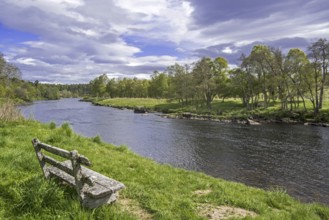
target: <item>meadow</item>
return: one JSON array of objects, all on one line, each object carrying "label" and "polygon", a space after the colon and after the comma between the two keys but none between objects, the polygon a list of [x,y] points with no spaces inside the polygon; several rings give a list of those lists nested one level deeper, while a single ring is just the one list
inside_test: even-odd
[{"label": "meadow", "polygon": [[302,104],[300,103],[299,108],[292,110],[280,110],[281,105],[280,102],[273,103],[267,108],[258,107],[252,110],[247,110],[243,105],[240,99],[231,98],[223,100],[215,99],[212,103],[212,108],[208,109],[205,105],[192,103],[186,104],[179,103],[177,100],[160,99],[148,98],[90,98],[92,99],[87,99],[97,105],[108,106],[118,108],[124,108],[133,109],[139,107],[143,107],[150,111],[162,112],[171,116],[180,116],[185,112],[196,114],[200,116],[208,116],[213,119],[226,120],[245,120],[250,118],[262,121],[272,121],[279,122],[283,121],[303,123],[309,122],[320,123],[329,123],[329,100],[324,101],[323,109],[317,114],[313,114],[311,102],[306,102],[306,112],[303,108]]}]

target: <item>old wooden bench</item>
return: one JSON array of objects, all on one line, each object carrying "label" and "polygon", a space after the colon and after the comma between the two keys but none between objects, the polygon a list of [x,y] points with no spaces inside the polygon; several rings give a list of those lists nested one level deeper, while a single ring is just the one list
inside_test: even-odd
[{"label": "old wooden bench", "polygon": [[[95,208],[101,205],[111,203],[116,201],[116,192],[125,187],[124,184],[85,167],[91,165],[91,162],[85,156],[81,155],[80,156],[76,150],[69,151],[40,142],[37,138],[31,140],[45,178],[55,177],[67,183],[75,188],[79,196],[82,205],[88,208]],[[58,158],[64,158],[69,160],[59,161],[50,156],[49,153],[59,156]],[[49,152],[45,154],[42,150]]]}]

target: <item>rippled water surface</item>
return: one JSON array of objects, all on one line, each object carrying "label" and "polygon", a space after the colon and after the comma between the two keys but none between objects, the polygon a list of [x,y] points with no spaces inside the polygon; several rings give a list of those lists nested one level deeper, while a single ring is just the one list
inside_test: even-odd
[{"label": "rippled water surface", "polygon": [[40,101],[28,106],[21,107],[22,113],[27,117],[31,117],[43,122],[53,121],[59,124],[66,122],[70,123],[76,132],[85,136],[93,136],[100,135],[104,141],[118,145],[126,145],[132,150],[140,155],[152,158],[161,163],[167,163],[177,167],[204,172],[213,176],[244,183],[251,186],[255,186],[267,189],[280,187],[286,189],[289,194],[303,201],[311,202],[315,201],[329,204],[329,128],[304,126],[300,125],[282,125],[277,124],[254,126],[235,124],[225,124],[217,122],[170,119],[163,118],[155,114],[135,114],[130,110],[121,110],[105,107],[95,106],[85,102],[80,102],[76,99],[64,99],[57,101]]}]

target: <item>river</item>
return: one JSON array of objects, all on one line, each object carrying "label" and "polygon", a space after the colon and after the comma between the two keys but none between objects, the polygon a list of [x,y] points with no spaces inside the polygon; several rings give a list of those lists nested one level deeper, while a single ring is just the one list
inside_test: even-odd
[{"label": "river", "polygon": [[306,126],[300,125],[270,124],[254,126],[230,123],[163,118],[156,114],[135,114],[130,110],[122,110],[106,107],[96,106],[86,102],[80,102],[76,99],[63,99],[55,101],[38,101],[30,105],[20,107],[21,111],[25,117],[32,118],[44,122],[54,122],[58,125],[67,122],[72,126],[73,130],[79,134],[90,137],[98,135],[105,141],[117,145],[126,145],[133,151],[143,156],[151,158],[161,163],[166,163],[176,167],[203,172],[212,176],[243,183],[248,185],[266,189],[281,188],[287,191],[287,193],[304,202],[317,202],[329,204],[329,128]]}]

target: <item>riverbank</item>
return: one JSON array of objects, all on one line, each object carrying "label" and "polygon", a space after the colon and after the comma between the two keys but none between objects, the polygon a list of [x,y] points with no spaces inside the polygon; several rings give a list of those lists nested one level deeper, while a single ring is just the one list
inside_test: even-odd
[{"label": "riverbank", "polygon": [[[288,196],[283,190],[277,189],[267,191],[211,177],[201,173],[188,171],[157,163],[149,159],[143,158],[135,154],[123,146],[118,147],[102,142],[99,137],[87,138],[75,134],[67,124],[58,127],[53,123],[45,124],[20,118],[10,122],[0,122],[0,142],[1,149],[0,172],[3,178],[0,184],[0,219],[46,219],[50,218],[65,219],[73,218],[86,219],[213,219],[217,216],[236,217],[251,216],[261,219],[324,219],[329,218],[329,207],[318,204],[303,204]],[[109,206],[104,206],[93,211],[81,208],[74,190],[59,186],[52,181],[44,181],[42,174],[30,141],[34,136],[44,142],[70,150],[75,149],[95,163],[92,169],[122,182],[126,185],[126,189],[120,192],[120,196],[117,203]]]},{"label": "riverbank", "polygon": [[279,105],[272,106],[267,109],[259,108],[251,111],[247,111],[240,101],[235,99],[230,99],[224,102],[217,100],[213,102],[212,109],[210,110],[205,107],[197,107],[194,105],[182,105],[175,101],[169,101],[165,99],[137,98],[116,98],[110,99],[86,98],[82,100],[91,102],[95,105],[111,107],[120,109],[145,110],[144,112],[161,112],[163,117],[182,119],[203,120],[217,121],[227,123],[232,123],[230,122],[245,124],[255,125],[267,123],[303,124],[307,125],[329,127],[329,108],[327,104],[319,114],[315,115],[311,110],[305,111],[283,111],[279,109]]}]

